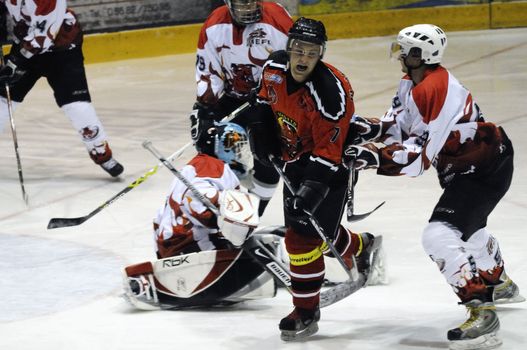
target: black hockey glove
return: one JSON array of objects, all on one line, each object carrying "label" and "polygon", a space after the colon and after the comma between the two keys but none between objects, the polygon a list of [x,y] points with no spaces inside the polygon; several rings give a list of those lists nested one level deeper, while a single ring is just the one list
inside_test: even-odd
[{"label": "black hockey glove", "polygon": [[354,161],[354,170],[362,170],[372,168],[378,168],[380,163],[379,160],[379,149],[373,144],[369,143],[361,146],[357,145],[349,145],[345,148],[343,158],[343,163],[348,167],[350,167],[352,161]]},{"label": "black hockey glove", "polygon": [[274,167],[269,158],[272,154],[276,159],[279,159],[281,154],[281,149],[280,132],[279,127],[273,116],[273,113],[267,105],[255,105],[251,111],[253,113],[248,117],[249,121],[247,127],[251,150],[255,159],[263,165],[267,167]]},{"label": "black hockey glove", "polygon": [[354,115],[351,121],[347,139],[346,140],[346,145],[358,144],[362,144],[374,141],[381,135],[382,125],[380,120],[376,118],[364,118],[357,115]]},{"label": "black hockey glove", "polygon": [[284,205],[287,215],[291,218],[297,220],[304,220],[313,214],[329,192],[329,186],[324,183],[312,180],[304,180],[293,197],[286,198]]},{"label": "black hockey glove", "polygon": [[210,129],[215,127],[214,123],[215,119],[215,115],[212,110],[212,109],[196,102],[193,107],[194,108],[189,116],[191,127],[190,126],[191,137],[198,152],[210,154],[210,146],[215,146],[211,142],[211,135],[213,139],[214,134],[210,133]]},{"label": "black hockey glove", "polygon": [[4,60],[4,65],[0,69],[0,85],[9,84],[13,84],[20,80],[27,71],[28,59],[23,56],[17,46],[13,46],[10,54],[6,56]]}]

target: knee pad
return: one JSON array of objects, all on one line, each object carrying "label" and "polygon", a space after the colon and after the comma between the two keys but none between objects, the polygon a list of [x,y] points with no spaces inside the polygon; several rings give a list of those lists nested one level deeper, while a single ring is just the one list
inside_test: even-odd
[{"label": "knee pad", "polygon": [[98,117],[93,106],[90,102],[74,102],[62,106],[63,111],[70,120],[73,126],[80,135],[88,150],[91,150],[95,145],[100,145],[106,141],[106,135],[103,126]]},{"label": "knee pad", "polygon": [[490,234],[484,227],[474,233],[467,242],[464,242],[464,246],[467,252],[474,256],[477,268],[484,271],[489,270],[493,270],[494,268],[503,266],[503,262],[499,246],[497,239]]}]

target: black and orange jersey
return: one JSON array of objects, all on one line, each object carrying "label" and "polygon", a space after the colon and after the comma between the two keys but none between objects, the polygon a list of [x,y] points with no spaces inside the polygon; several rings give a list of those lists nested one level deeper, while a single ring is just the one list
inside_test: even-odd
[{"label": "black and orange jersey", "polygon": [[309,154],[311,161],[317,164],[317,169],[321,166],[335,173],[342,162],[342,152],[349,126],[350,120],[354,112],[353,90],[349,81],[344,74],[329,64],[319,61],[309,79],[302,83],[295,82],[287,67],[287,52],[279,51],[272,54],[264,66],[257,99],[258,103],[269,105],[280,128],[282,159],[287,162],[294,161]]}]

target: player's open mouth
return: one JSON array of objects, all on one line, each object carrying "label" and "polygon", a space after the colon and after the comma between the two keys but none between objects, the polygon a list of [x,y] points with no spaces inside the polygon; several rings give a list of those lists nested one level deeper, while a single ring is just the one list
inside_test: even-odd
[{"label": "player's open mouth", "polygon": [[297,65],[296,69],[299,71],[303,72],[307,70],[308,67],[304,65]]}]

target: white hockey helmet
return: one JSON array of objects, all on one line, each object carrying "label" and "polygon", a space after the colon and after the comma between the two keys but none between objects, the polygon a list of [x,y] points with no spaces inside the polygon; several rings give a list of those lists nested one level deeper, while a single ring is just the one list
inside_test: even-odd
[{"label": "white hockey helmet", "polygon": [[252,168],[254,163],[247,133],[242,127],[237,124],[229,122],[220,122],[215,124],[216,133],[215,136],[214,152],[217,158],[223,161],[230,166],[230,167],[239,178],[243,178],[247,176]]},{"label": "white hockey helmet", "polygon": [[262,14],[262,4],[260,0],[223,0],[229,9],[231,15],[236,23],[243,25],[254,23],[260,21]]},{"label": "white hockey helmet", "polygon": [[430,24],[418,24],[402,29],[398,34],[396,42],[392,43],[390,56],[392,57],[398,58],[399,54],[407,56],[412,48],[419,48],[421,51],[421,58],[425,64],[440,64],[447,45],[447,38],[445,32],[437,26]]}]

